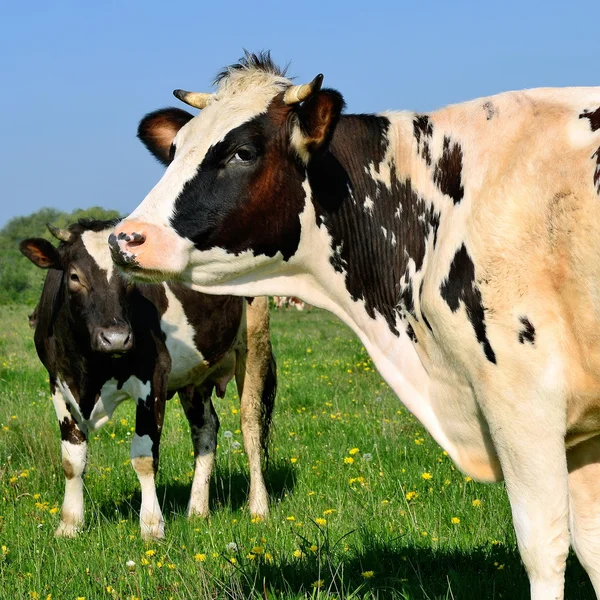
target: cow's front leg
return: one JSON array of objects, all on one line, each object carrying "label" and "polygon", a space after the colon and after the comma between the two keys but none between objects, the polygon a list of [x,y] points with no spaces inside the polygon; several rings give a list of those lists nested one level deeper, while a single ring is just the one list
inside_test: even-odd
[{"label": "cow's front leg", "polygon": [[65,493],[61,513],[61,521],[54,535],[63,537],[74,537],[81,529],[84,523],[83,476],[87,460],[87,436],[85,432],[72,417],[68,409],[61,392],[57,389],[53,395],[54,405],[59,424],[61,435],[62,466],[65,477]]},{"label": "cow's front leg", "polygon": [[131,459],[132,465],[139,479],[141,490],[140,524],[142,538],[147,539],[164,538],[164,521],[156,491],[155,477],[158,469],[160,437],[164,418],[164,407],[165,401],[163,397],[155,398],[152,390],[147,397],[138,397],[137,401],[135,433],[131,445]]},{"label": "cow's front leg", "polygon": [[532,600],[562,600],[564,596],[564,575],[569,547],[568,515],[569,511],[568,474],[564,439],[566,424],[565,400],[560,389],[560,382],[554,378],[560,374],[556,368],[552,377],[547,377],[545,382],[552,381],[552,389],[545,389],[541,378],[535,377],[528,379],[538,385],[536,390],[527,389],[527,378],[514,378],[522,384],[519,389],[511,389],[505,380],[502,391],[486,398],[485,411],[506,482],[520,554],[529,577]]},{"label": "cow's front leg", "polygon": [[214,465],[217,435],[219,427],[219,420],[212,403],[212,398],[213,383],[206,382],[198,387],[191,386],[178,391],[190,427],[195,459],[195,467],[188,509],[188,517],[198,516],[207,517],[209,513],[209,495],[210,479]]}]

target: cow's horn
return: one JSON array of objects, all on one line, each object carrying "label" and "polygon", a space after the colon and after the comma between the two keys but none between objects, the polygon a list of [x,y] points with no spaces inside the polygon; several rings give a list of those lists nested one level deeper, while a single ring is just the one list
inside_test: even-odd
[{"label": "cow's horn", "polygon": [[191,92],[179,89],[173,90],[173,95],[180,100],[185,103],[196,108],[202,109],[206,107],[208,103],[212,96],[213,95],[209,93],[195,92]]},{"label": "cow's horn", "polygon": [[62,229],[54,226],[48,223],[47,227],[51,234],[57,239],[64,242],[70,242],[73,234],[67,229]]},{"label": "cow's horn", "polygon": [[283,100],[285,104],[291,105],[292,104],[296,104],[301,102],[320,90],[323,80],[323,74],[318,74],[309,84],[295,85],[288,87],[285,92]]}]

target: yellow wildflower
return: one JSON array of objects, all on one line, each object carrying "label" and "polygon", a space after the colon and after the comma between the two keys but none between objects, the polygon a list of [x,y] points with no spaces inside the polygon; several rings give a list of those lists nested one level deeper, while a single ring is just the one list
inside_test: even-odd
[{"label": "yellow wildflower", "polygon": [[203,562],[206,560],[207,556],[206,554],[202,553],[198,553],[194,555],[195,560],[199,562]]},{"label": "yellow wildflower", "polygon": [[352,464],[354,463],[354,459],[353,458],[348,456],[349,457],[345,457],[343,461],[346,464]]},{"label": "yellow wildflower", "polygon": [[432,474],[428,472],[424,472],[423,474],[422,472],[422,478],[425,480],[429,480],[433,478]]},{"label": "yellow wildflower", "polygon": [[324,580],[317,580],[311,584],[313,588],[319,589],[323,587],[324,583]]},{"label": "yellow wildflower", "polygon": [[348,454],[352,456],[358,453],[360,451],[359,448],[353,447],[355,448],[350,449]]},{"label": "yellow wildflower", "polygon": [[479,507],[481,504],[481,500],[477,499],[475,499],[472,501],[472,505],[475,507]]},{"label": "yellow wildflower", "polygon": [[327,524],[327,520],[323,518],[316,518],[315,521],[315,523],[321,526],[325,526]]},{"label": "yellow wildflower", "polygon": [[370,578],[374,576],[374,571],[370,570],[369,571],[365,571],[360,574],[365,578]]},{"label": "yellow wildflower", "polygon": [[451,523],[456,525],[460,523],[460,518],[456,517],[452,517],[451,519]]},{"label": "yellow wildflower", "polygon": [[407,493],[406,494],[406,499],[410,501],[418,497],[418,493],[415,491],[411,491]]}]

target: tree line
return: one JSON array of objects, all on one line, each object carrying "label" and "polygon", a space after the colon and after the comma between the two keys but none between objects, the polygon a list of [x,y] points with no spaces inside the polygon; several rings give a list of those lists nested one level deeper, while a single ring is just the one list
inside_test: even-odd
[{"label": "tree line", "polygon": [[49,232],[46,226],[47,222],[62,229],[82,218],[105,219],[112,219],[120,216],[117,211],[109,210],[99,207],[94,207],[86,209],[77,209],[70,213],[65,212],[52,208],[43,208],[31,215],[13,218],[0,231],[0,290],[0,304],[20,303],[35,306],[40,296],[46,272],[36,267],[20,253],[18,246],[21,240],[31,237],[42,237],[51,241],[57,246],[57,241]]}]

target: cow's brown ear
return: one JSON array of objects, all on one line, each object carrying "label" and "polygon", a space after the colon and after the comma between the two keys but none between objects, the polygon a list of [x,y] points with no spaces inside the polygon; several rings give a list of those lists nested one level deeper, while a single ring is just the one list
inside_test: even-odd
[{"label": "cow's brown ear", "polygon": [[295,109],[295,122],[292,127],[291,138],[291,143],[302,160],[307,163],[313,154],[326,150],[331,140],[344,105],[343,97],[336,90],[324,89],[310,97]]},{"label": "cow's brown ear", "polygon": [[39,267],[44,269],[60,267],[60,256],[57,248],[44,238],[30,238],[20,242],[19,247],[20,251],[34,264]]},{"label": "cow's brown ear", "polygon": [[138,127],[137,136],[155,158],[165,166],[171,163],[173,159],[172,146],[175,136],[182,127],[193,118],[193,115],[183,110],[176,108],[166,108],[151,113],[145,116],[141,121]]}]

